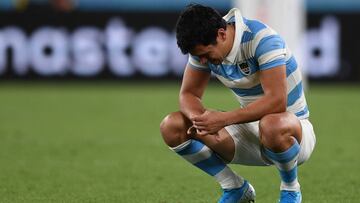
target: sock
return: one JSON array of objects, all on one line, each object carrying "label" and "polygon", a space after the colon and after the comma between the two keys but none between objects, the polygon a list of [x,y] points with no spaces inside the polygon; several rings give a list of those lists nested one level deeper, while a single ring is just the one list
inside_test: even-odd
[{"label": "sock", "polygon": [[281,179],[280,191],[281,190],[296,191],[300,191],[300,185],[297,178],[297,160],[300,149],[300,146],[295,138],[294,139],[294,143],[290,148],[283,152],[277,153],[265,148],[264,153],[266,157],[273,161],[280,173]]},{"label": "sock", "polygon": [[242,186],[244,182],[243,178],[235,174],[225,163],[222,159],[209,148],[201,142],[196,140],[191,139],[183,143],[178,146],[171,148],[170,149],[174,151],[179,155],[192,164],[208,174],[214,177],[216,181],[220,184],[223,189],[231,189],[238,188]]}]

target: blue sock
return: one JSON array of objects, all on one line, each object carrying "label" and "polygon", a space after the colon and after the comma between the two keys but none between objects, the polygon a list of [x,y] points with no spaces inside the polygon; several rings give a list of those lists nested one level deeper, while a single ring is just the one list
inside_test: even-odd
[{"label": "blue sock", "polygon": [[170,148],[189,162],[200,169],[216,179],[219,183],[223,189],[230,189],[237,188],[241,187],[244,181],[241,177],[237,176],[226,164],[220,157],[209,148],[201,142],[196,140],[191,139],[175,147]]},{"label": "blue sock", "polygon": [[266,148],[264,148],[264,152],[265,156],[273,162],[279,170],[281,178],[281,184],[280,189],[282,190],[295,191],[300,191],[300,185],[297,178],[297,160],[300,149],[300,145],[294,137],[294,144],[284,152],[276,153]]}]

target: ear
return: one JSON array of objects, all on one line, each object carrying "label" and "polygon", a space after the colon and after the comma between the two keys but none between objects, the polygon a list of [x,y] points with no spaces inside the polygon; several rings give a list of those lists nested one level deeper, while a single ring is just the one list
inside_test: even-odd
[{"label": "ear", "polygon": [[226,34],[226,30],[224,28],[220,28],[219,30],[218,28],[218,37],[223,41],[226,39],[227,35]]}]

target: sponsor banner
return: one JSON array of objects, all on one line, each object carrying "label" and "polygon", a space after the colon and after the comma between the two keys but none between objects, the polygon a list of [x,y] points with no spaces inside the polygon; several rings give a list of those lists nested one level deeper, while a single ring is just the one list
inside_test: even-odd
[{"label": "sponsor banner", "polygon": [[9,78],[78,77],[102,78],[133,77],[166,77],[173,76],[180,77],[188,58],[181,53],[176,44],[174,28],[178,13],[70,13],[66,14],[62,13],[26,12],[28,13],[0,13],[0,78]]},{"label": "sponsor banner", "polygon": [[[22,13],[4,12],[0,13],[0,79],[27,78],[35,79],[42,78],[131,78],[180,78],[187,60],[187,56],[182,55],[176,44],[174,28],[179,12],[86,12],[58,13],[49,11],[27,11]],[[307,29],[303,36],[300,51],[295,54],[302,54],[303,64],[302,68],[311,80],[360,80],[360,70],[359,54],[356,50],[359,43],[360,29],[358,19],[360,14],[342,13],[337,14],[317,13],[309,13],[307,17]]]},{"label": "sponsor banner", "polygon": [[307,29],[303,41],[302,53],[304,58],[306,73],[311,80],[336,80],[340,81],[344,80],[349,81],[360,81],[360,62],[359,60],[360,54],[356,51],[360,43],[358,37],[360,34],[360,22],[356,20],[360,17],[360,13],[309,13],[307,19]]}]

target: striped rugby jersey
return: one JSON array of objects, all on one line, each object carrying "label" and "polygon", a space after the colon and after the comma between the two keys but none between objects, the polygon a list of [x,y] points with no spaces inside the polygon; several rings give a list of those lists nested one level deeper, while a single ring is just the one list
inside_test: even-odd
[{"label": "striped rugby jersey", "polygon": [[256,20],[249,20],[242,17],[239,9],[233,8],[227,15],[223,17],[228,23],[235,23],[235,36],[232,49],[228,55],[220,65],[215,65],[208,62],[208,64],[201,64],[198,57],[189,55],[188,65],[194,69],[211,72],[226,86],[232,90],[242,107],[246,106],[259,98],[263,95],[263,90],[259,78],[259,71],[269,69],[281,65],[286,65],[287,87],[287,111],[294,113],[300,119],[309,117],[309,113],[302,85],[302,76],[295,59],[283,40],[276,32],[266,25]]}]

